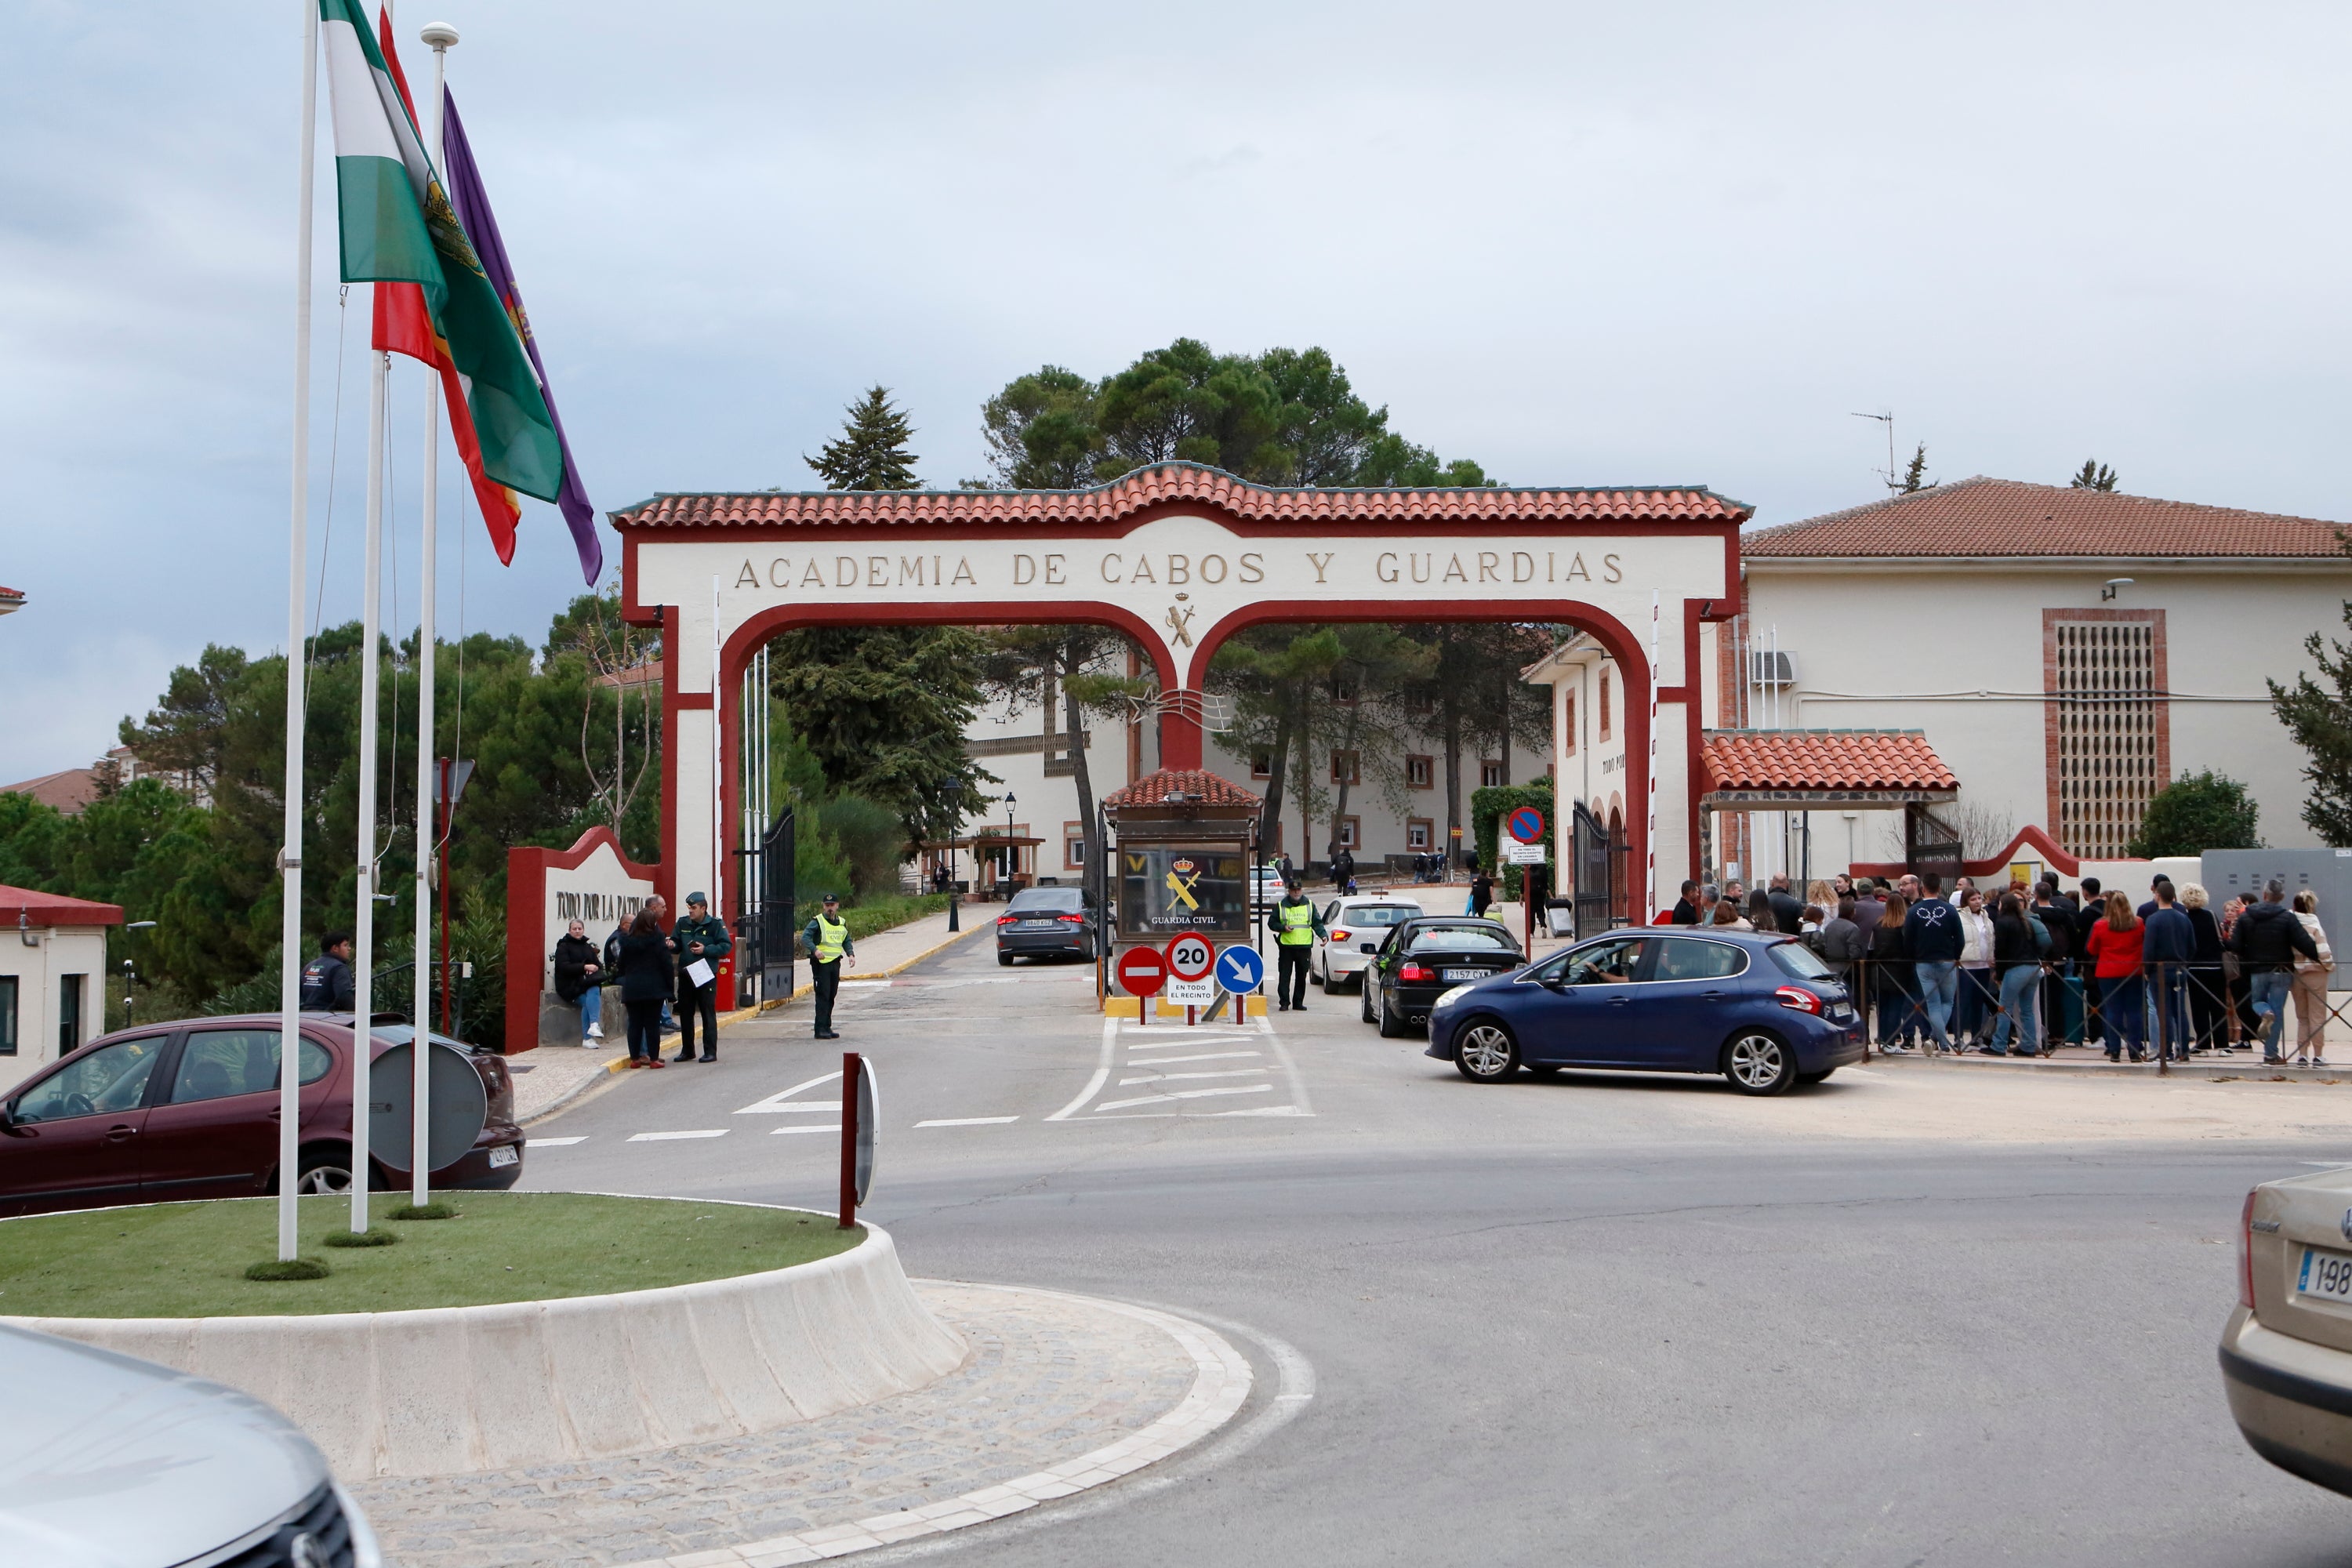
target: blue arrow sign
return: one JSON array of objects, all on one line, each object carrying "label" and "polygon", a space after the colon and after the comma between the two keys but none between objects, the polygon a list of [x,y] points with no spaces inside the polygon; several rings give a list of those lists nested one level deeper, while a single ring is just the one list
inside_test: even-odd
[{"label": "blue arrow sign", "polygon": [[1262,957],[1252,947],[1231,945],[1221,950],[1216,962],[1214,974],[1218,984],[1228,995],[1244,995],[1256,991],[1262,985],[1264,968]]}]

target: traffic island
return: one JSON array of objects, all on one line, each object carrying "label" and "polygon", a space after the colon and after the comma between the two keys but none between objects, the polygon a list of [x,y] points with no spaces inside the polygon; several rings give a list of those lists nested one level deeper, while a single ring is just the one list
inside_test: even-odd
[{"label": "traffic island", "polygon": [[[251,1280],[244,1267],[274,1233],[274,1198],[163,1205],[6,1220],[0,1257],[0,1305],[10,1322],[171,1365],[242,1389],[278,1407],[310,1433],[344,1479],[433,1476],[625,1455],[776,1430],[925,1386],[964,1363],[964,1342],[937,1321],[907,1282],[889,1237],[871,1226],[844,1232],[827,1216],[766,1205],[570,1194],[449,1194],[450,1220],[399,1226],[399,1246],[340,1250],[326,1278]],[[306,1256],[349,1223],[348,1198],[302,1200],[299,1248]],[[383,1226],[404,1198],[387,1194],[372,1220]]]}]

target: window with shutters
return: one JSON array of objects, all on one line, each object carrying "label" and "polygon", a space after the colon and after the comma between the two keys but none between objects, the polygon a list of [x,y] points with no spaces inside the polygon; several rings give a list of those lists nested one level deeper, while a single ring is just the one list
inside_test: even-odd
[{"label": "window with shutters", "polygon": [[2138,830],[2147,803],[2168,776],[2168,734],[2164,623],[2161,611],[2045,611],[2046,735],[2053,825],[2062,845],[2074,854],[2103,858],[2120,858]]}]

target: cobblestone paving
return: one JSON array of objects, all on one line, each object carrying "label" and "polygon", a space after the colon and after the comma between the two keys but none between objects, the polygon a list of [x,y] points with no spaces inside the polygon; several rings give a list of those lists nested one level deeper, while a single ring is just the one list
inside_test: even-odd
[{"label": "cobblestone paving", "polygon": [[917,1287],[934,1313],[963,1335],[973,1352],[962,1368],[924,1389],[768,1434],[612,1459],[556,1464],[456,1477],[372,1480],[354,1486],[392,1560],[409,1568],[606,1568],[908,1511],[1022,1477],[1122,1440],[1175,1407],[1194,1384],[1195,1359],[1158,1327],[1068,1297],[923,1282]]}]

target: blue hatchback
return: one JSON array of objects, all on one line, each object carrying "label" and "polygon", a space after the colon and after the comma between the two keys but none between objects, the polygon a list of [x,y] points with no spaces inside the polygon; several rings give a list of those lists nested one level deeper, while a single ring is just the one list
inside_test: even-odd
[{"label": "blue hatchback", "polygon": [[1715,928],[1647,927],[1612,931],[1522,969],[1453,988],[1438,999],[1430,1016],[1430,1057],[1453,1061],[1464,1077],[1478,1082],[1504,1082],[1524,1067],[1544,1075],[1565,1067],[1724,1075],[1737,1089],[1754,1096],[1781,1093],[1796,1083],[1818,1081],[1864,1055],[1861,1026],[1845,987],[1818,957],[1790,936]]}]

